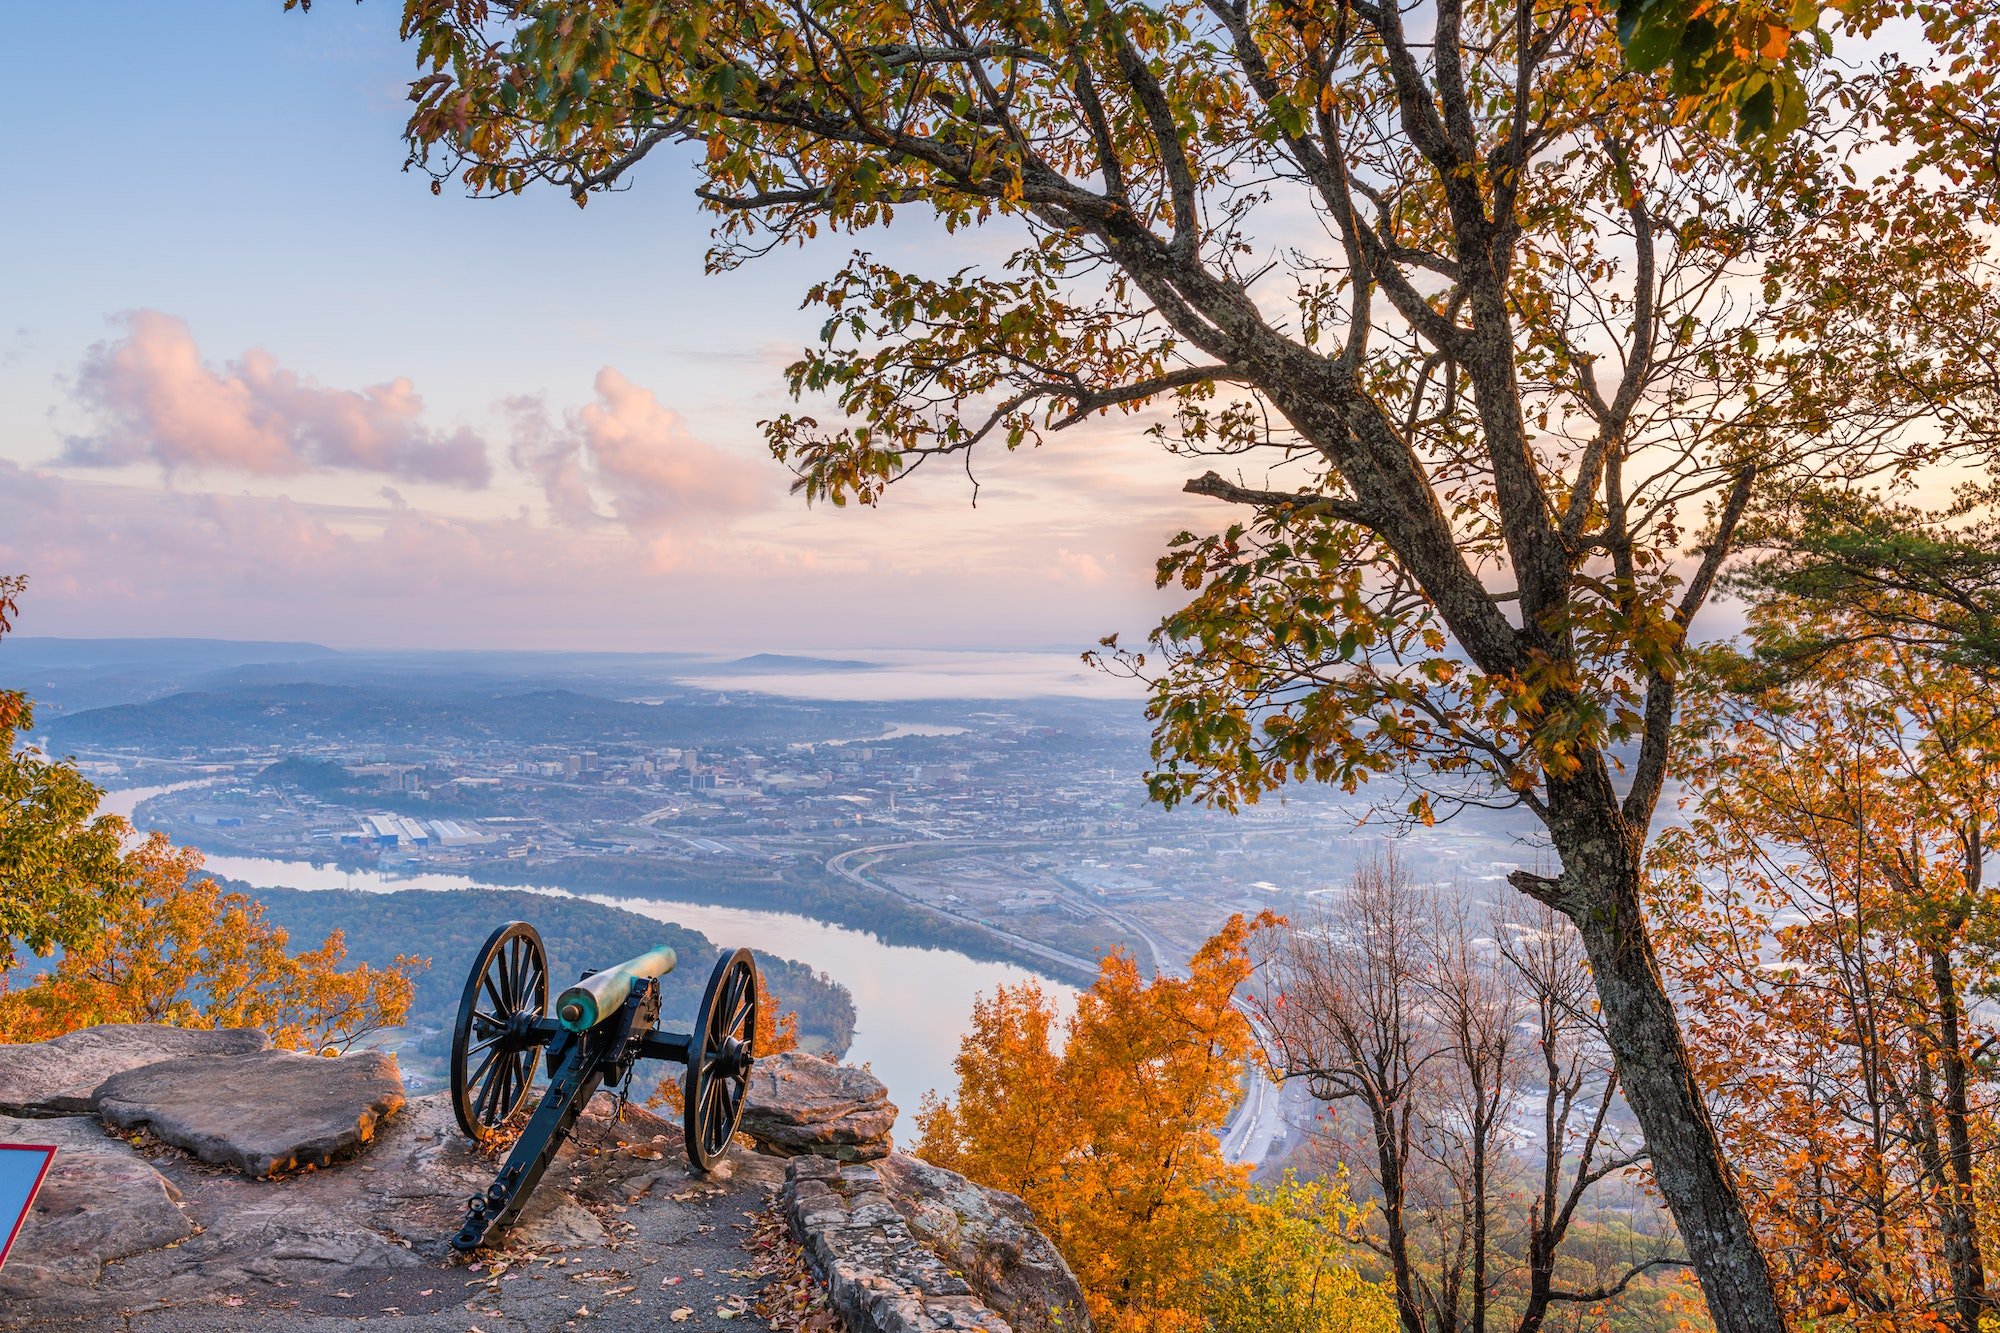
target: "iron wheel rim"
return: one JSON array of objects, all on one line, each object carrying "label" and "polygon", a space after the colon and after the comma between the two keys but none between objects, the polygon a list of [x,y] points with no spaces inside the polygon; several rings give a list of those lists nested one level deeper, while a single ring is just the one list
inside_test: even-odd
[{"label": "iron wheel rim", "polygon": [[749,950],[739,949],[721,956],[712,972],[690,1039],[689,1059],[684,1085],[684,1139],[689,1162],[703,1172],[726,1153],[741,1120],[748,1093],[748,1079],[755,1056],[755,1038],[760,1000],[755,962]]},{"label": "iron wheel rim", "polygon": [[455,1024],[450,1067],[453,1110],[461,1129],[474,1140],[486,1140],[499,1130],[528,1096],[543,1050],[532,1025],[547,1012],[548,968],[544,943],[533,925],[512,921],[497,928],[488,938],[467,978]]}]

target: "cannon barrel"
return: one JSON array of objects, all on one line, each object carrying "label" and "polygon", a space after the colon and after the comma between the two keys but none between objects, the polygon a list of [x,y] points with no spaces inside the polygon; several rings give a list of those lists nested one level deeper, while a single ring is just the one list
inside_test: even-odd
[{"label": "cannon barrel", "polygon": [[576,1034],[588,1031],[623,1006],[637,981],[660,977],[672,971],[677,961],[675,951],[669,946],[660,946],[636,957],[588,976],[566,990],[557,998],[556,1015],[563,1027]]}]

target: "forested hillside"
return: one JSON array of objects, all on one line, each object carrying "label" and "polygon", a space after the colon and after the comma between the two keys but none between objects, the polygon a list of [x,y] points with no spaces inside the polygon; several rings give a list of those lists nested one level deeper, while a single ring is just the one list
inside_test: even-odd
[{"label": "forested hillside", "polygon": [[[675,948],[680,964],[664,981],[663,1016],[667,1024],[684,1027],[698,1006],[715,958],[724,946],[754,945],[753,941],[712,941],[698,932],[592,902],[513,891],[477,890],[376,893],[255,888],[228,884],[264,903],[271,918],[291,932],[294,943],[317,942],[335,929],[345,933],[349,960],[385,967],[400,953],[430,957],[432,966],[418,977],[410,1024],[443,1027],[452,1023],[470,962],[495,926],[515,918],[535,924],[549,949],[552,987],[573,981],[585,967],[605,967],[662,944]],[[770,997],[780,1011],[797,1011],[801,1038],[814,1047],[844,1053],[853,1033],[856,1010],[846,988],[799,962],[757,954]]]},{"label": "forested hillside", "polygon": [[786,721],[811,722],[823,710],[776,702],[751,710],[723,707],[702,699],[644,705],[553,688],[528,692],[386,688],[293,682],[211,692],[189,691],[149,701],[87,710],[52,721],[48,732],[61,745],[130,745],[159,750],[212,745],[218,735],[230,734],[246,745],[266,745],[338,737],[348,742],[406,743],[441,734],[483,738],[502,743],[529,744],[578,737],[669,744],[705,743],[786,732]]}]

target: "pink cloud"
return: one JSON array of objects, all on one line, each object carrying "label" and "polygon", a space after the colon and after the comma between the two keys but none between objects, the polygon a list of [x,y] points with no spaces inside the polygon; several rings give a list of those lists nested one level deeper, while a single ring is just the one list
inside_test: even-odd
[{"label": "pink cloud", "polygon": [[566,414],[561,427],[552,424],[538,399],[515,398],[506,405],[514,420],[513,461],[541,484],[557,519],[573,526],[612,519],[635,531],[648,533],[687,526],[707,526],[763,508],[773,498],[763,470],[744,458],[712,447],[689,432],[676,413],[662,405],[653,394],[608,366],[595,376],[596,401]]},{"label": "pink cloud", "polygon": [[356,390],[325,388],[280,365],[270,353],[255,348],[219,369],[205,363],[184,319],[144,309],[120,317],[125,336],[89,348],[73,384],[73,395],[101,424],[96,434],[67,437],[62,462],[103,467],[153,460],[168,472],[224,470],[263,476],[291,475],[314,469],[364,470],[402,479],[482,488],[492,477],[485,442],[471,430],[437,431],[422,424],[423,401],[406,377]]}]

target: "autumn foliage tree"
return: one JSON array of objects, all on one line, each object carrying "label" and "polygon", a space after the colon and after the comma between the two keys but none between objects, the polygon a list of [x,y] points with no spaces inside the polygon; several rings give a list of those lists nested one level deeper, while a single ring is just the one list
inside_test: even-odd
[{"label": "autumn foliage tree", "polygon": [[[1214,1319],[1247,1329],[1251,1310],[1284,1305],[1278,1289],[1317,1273],[1308,1288],[1291,1292],[1288,1319],[1316,1309],[1325,1320],[1275,1325],[1317,1330],[1384,1329],[1388,1307],[1379,1288],[1360,1283],[1327,1253],[1308,1254],[1297,1230],[1259,1235],[1246,1210],[1279,1210],[1314,1236],[1343,1234],[1351,1219],[1334,1186],[1252,1201],[1245,1193],[1248,1169],[1224,1161],[1218,1134],[1240,1095],[1238,1081],[1256,1046],[1247,1021],[1233,1003],[1250,970],[1248,936],[1274,922],[1236,918],[1200,949],[1183,978],[1162,975],[1147,983],[1130,957],[1112,954],[1067,1021],[1035,983],[1003,987],[978,1003],[955,1065],[960,1081],[955,1101],[928,1100],[919,1114],[920,1156],[1023,1198],[1080,1279],[1097,1326],[1118,1333],[1204,1329]],[[1211,1308],[1212,1273],[1220,1262],[1262,1288],[1231,1315]]]},{"label": "autumn foliage tree", "polygon": [[1547,906],[1498,917],[1475,912],[1465,891],[1420,883],[1395,854],[1368,857],[1326,907],[1276,939],[1257,1005],[1284,1075],[1330,1107],[1328,1120],[1315,1126],[1313,1155],[1364,1180],[1375,1203],[1360,1236],[1385,1262],[1403,1333],[1538,1333],[1586,1311],[1608,1311],[1681,1262],[1673,1246],[1658,1238],[1603,1272],[1578,1233],[1599,1186],[1644,1164],[1645,1155],[1614,1128],[1617,1088],[1575,930]]},{"label": "autumn foliage tree", "polygon": [[124,857],[122,906],[102,928],[71,943],[53,969],[21,989],[0,992],[0,1041],[37,1041],[100,1023],[159,1023],[188,1028],[254,1027],[266,1031],[278,1046],[318,1053],[340,1053],[371,1033],[403,1022],[414,994],[414,976],[428,961],[402,955],[380,969],[361,964],[343,970],[346,949],[338,931],[314,948],[294,954],[286,931],[265,919],[263,906],[200,875],[201,855],[155,834]]},{"label": "autumn foliage tree", "polygon": [[1715,121],[1746,141],[1761,136],[1780,139],[1805,123],[1807,101],[1806,72],[1833,47],[1822,21],[1842,6],[1814,0],[1612,0],[1620,37],[1632,66],[1643,71],[1670,70],[1670,86],[1682,99],[1682,113]]},{"label": "autumn foliage tree", "polygon": [[1990,1162],[1999,1146],[1988,1072],[2000,1035],[1981,1002],[2000,985],[2000,906],[1985,872],[2000,799],[2000,707],[1980,653],[1968,664],[1938,628],[1968,628],[1966,608],[1845,582],[1839,600],[1805,595],[1829,585],[1786,577],[1755,606],[1749,655],[1720,650],[1686,719],[1698,738],[1689,823],[1661,841],[1659,886],[1668,953],[1690,997],[1690,1038],[1756,1217],[1799,1313],[1859,1330],[1938,1329],[1976,1333],[1991,1315],[1985,1254],[1996,1238]]},{"label": "autumn foliage tree", "polygon": [[1216,1257],[1205,1277],[1202,1313],[1208,1333],[1388,1333],[1396,1321],[1393,1294],[1385,1284],[1366,1279],[1353,1262],[1364,1241],[1367,1209],[1350,1199],[1342,1173],[1304,1180],[1289,1172],[1275,1183],[1255,1185],[1226,1211],[1214,1244]]},{"label": "autumn foliage tree", "polygon": [[[1662,76],[1629,69],[1617,19],[1687,5],[1586,0],[1104,0],[724,0],[671,4],[621,0],[406,0],[403,26],[420,63],[408,133],[413,165],[491,195],[551,184],[582,202],[685,144],[717,224],[711,267],[726,269],[774,248],[926,214],[949,229],[991,225],[1012,249],[1004,261],[928,276],[861,253],[807,294],[827,319],[788,382],[830,418],[787,412],[765,428],[808,500],[869,503],[925,461],[1037,446],[1080,424],[1140,413],[1173,451],[1224,460],[1186,485],[1243,516],[1174,540],[1159,574],[1191,599],[1128,664],[1154,684],[1159,799],[1239,804],[1301,777],[1345,786],[1392,774],[1414,786],[1409,815],[1427,820],[1464,802],[1521,805],[1547,830],[1551,873],[1517,872],[1514,884],[1577,924],[1626,1098],[1648,1137],[1655,1175],[1724,1333],[1783,1329],[1786,1315],[1688,1059],[1645,916],[1642,868],[1659,798],[1676,764],[1675,711],[1691,622],[1707,603],[1747,513],[1786,489],[1904,475],[1980,446],[1990,389],[1931,352],[1936,329],[1980,320],[1996,305],[1980,262],[1992,203],[1947,178],[1977,162],[1970,133],[1926,119],[1941,80],[1903,73],[1792,103],[1741,84],[1740,116],[1803,124],[1783,154],[1749,153]],[[1798,24],[1788,15],[1782,57],[1733,32],[1728,58],[1789,60]]]},{"label": "autumn foliage tree", "polygon": [[[402,1023],[414,994],[413,975],[428,962],[400,955],[387,970],[360,965],[343,971],[344,943],[336,931],[317,948],[293,955],[286,932],[265,920],[262,905],[200,876],[200,852],[173,846],[158,833],[128,849],[131,827],[119,817],[96,813],[103,793],[72,765],[20,747],[16,738],[32,725],[32,704],[18,691],[0,690],[0,1042],[38,1041],[93,1024],[141,1022],[200,1028],[259,1027],[278,1045],[312,1051],[341,1052],[371,1032]],[[24,987],[9,989],[4,977],[23,949],[40,957],[60,949],[57,964]],[[25,578],[0,576],[0,636],[10,631]]]},{"label": "autumn foliage tree", "polygon": [[[21,691],[0,689],[0,976],[14,966],[22,949],[39,955],[89,939],[117,909],[125,893],[120,850],[128,826],[118,817],[97,814],[101,794],[72,764],[47,757],[23,745],[22,737],[33,729],[33,704]],[[26,578],[0,575],[0,638],[12,629]]]},{"label": "autumn foliage tree", "polygon": [[1921,163],[1940,168],[1955,182],[1993,184],[2000,163],[1991,149],[2000,116],[1994,81],[2000,74],[2000,20],[1983,0],[1611,0],[1629,64],[1642,71],[1667,71],[1682,115],[1735,130],[1737,137],[1782,152],[1788,135],[1803,125],[1816,82],[1825,96],[1827,58],[1835,52],[1837,28],[1844,43],[1877,36],[1893,21],[1920,30],[1924,41],[1878,57],[1847,77],[1891,94],[1884,117],[1921,146]]}]

